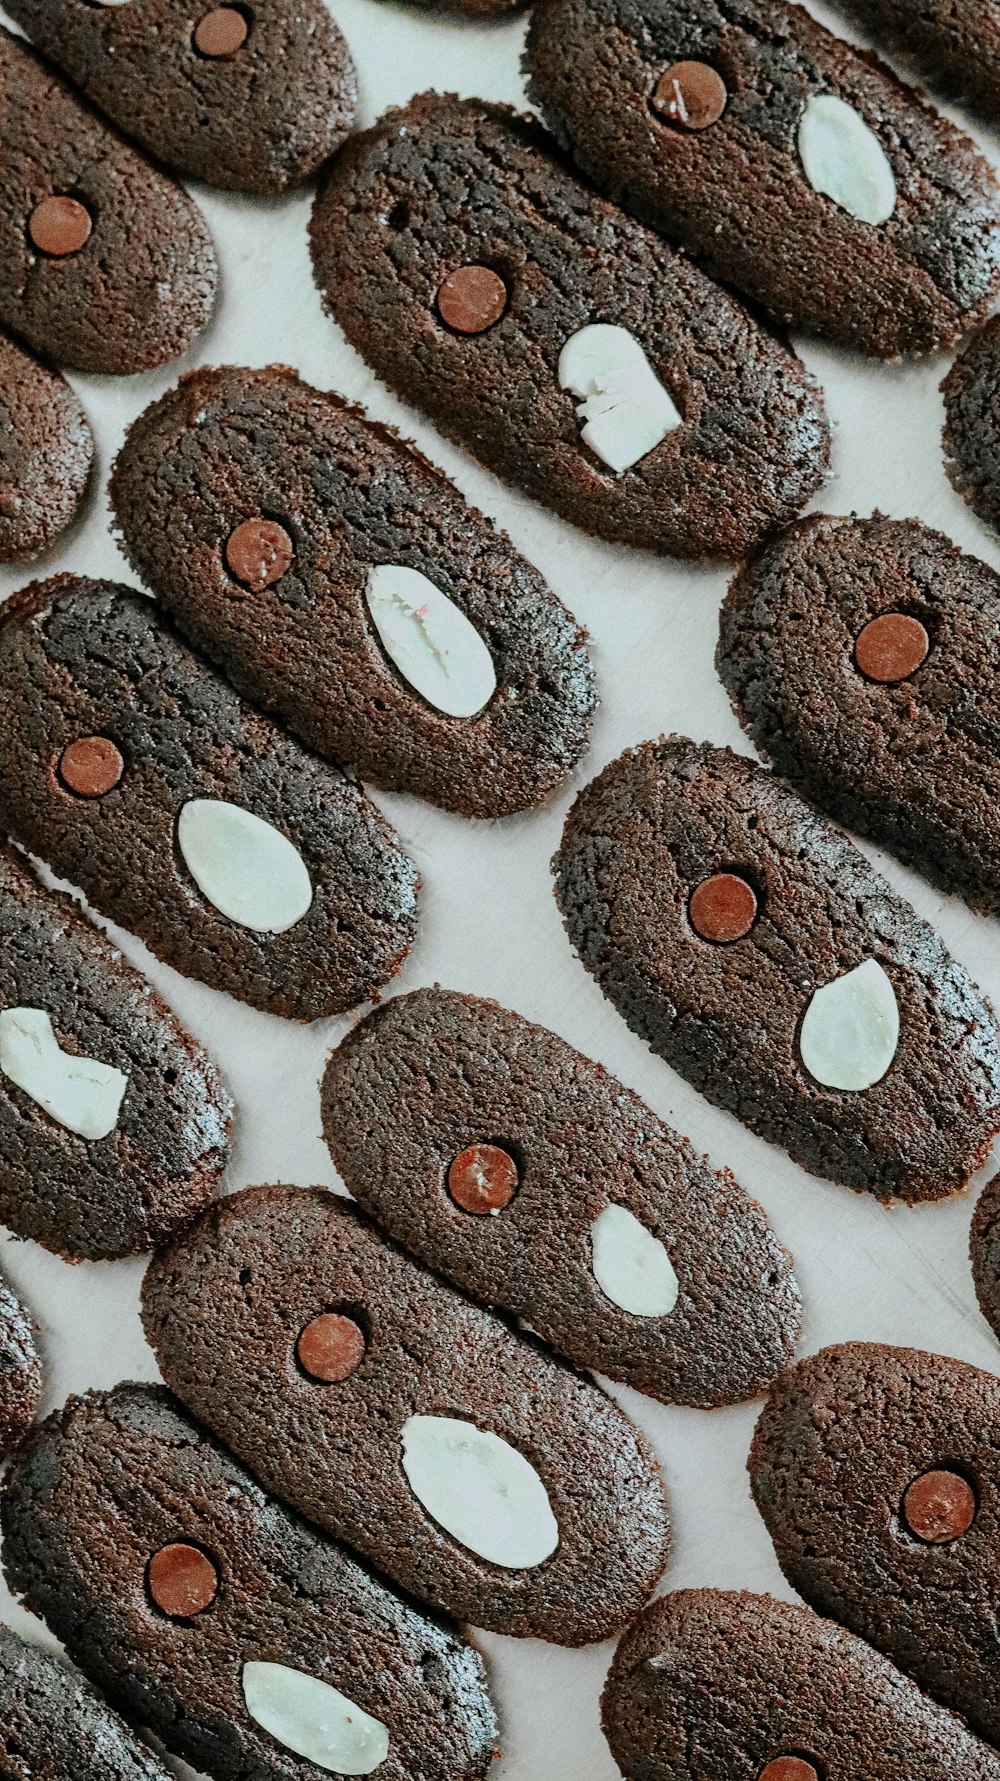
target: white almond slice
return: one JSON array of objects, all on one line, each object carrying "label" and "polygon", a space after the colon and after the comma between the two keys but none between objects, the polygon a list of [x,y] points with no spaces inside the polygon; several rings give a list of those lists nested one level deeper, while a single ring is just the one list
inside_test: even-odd
[{"label": "white almond slice", "polygon": [[66,1129],[92,1142],[106,1137],[116,1128],[129,1079],[121,1070],[90,1057],[71,1054],[60,1049],[48,1012],[30,1007],[10,1007],[0,1012],[0,1071]]},{"label": "white almond slice", "polygon": [[386,1726],[356,1705],[336,1688],[309,1674],[277,1663],[252,1661],[243,1665],[242,1686],[247,1709],[253,1719],[283,1746],[322,1769],[344,1776],[368,1775],[378,1768],[388,1755],[391,1740]]},{"label": "white almond slice", "polygon": [[669,432],[682,425],[682,415],[650,365],[642,346],[626,328],[609,324],[591,324],[571,336],[561,350],[557,371],[559,384],[580,401],[577,413],[583,439],[601,460],[619,475],[649,454]]},{"label": "white almond slice", "polygon": [[395,563],[372,567],[366,586],[367,604],[383,647],[403,678],[434,708],[452,717],[469,718],[482,711],[496,691],[496,675],[491,654],[480,634],[456,604],[421,572]]},{"label": "white almond slice", "polygon": [[801,1059],[810,1075],[823,1086],[841,1090],[860,1091],[869,1088],[886,1074],[895,1056],[899,1037],[899,1013],[895,993],[889,977],[877,961],[869,959],[845,974],[820,987],[811,998],[803,1020],[799,1043]]},{"label": "white almond slice", "polygon": [[892,168],[878,138],[855,109],[834,94],[822,94],[810,99],[803,110],[798,131],[798,150],[806,176],[814,190],[829,197],[855,219],[874,225],[885,223],[895,211],[897,192]]},{"label": "white almond slice", "polygon": [[676,1274],[665,1246],[623,1205],[609,1204],[591,1226],[592,1262],[594,1275],[603,1293],[618,1307],[636,1316],[654,1318],[669,1315],[677,1302],[679,1286]]},{"label": "white almond slice", "polygon": [[544,1484],[529,1460],[502,1438],[465,1420],[443,1416],[413,1415],[402,1430],[404,1472],[417,1499],[435,1521],[465,1547],[487,1561],[507,1569],[529,1568],[542,1564],[558,1547],[559,1531]]},{"label": "white almond slice", "polygon": [[177,835],[180,852],[198,888],[213,906],[233,921],[256,932],[280,934],[295,925],[308,911],[313,899],[312,883],[304,862],[292,842],[275,827],[243,807],[222,800],[194,799],[183,805],[178,821]]}]

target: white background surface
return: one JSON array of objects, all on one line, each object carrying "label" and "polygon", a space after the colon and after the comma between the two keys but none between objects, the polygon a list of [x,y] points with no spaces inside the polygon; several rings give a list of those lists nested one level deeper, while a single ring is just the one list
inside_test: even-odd
[{"label": "white background surface", "polygon": [[[970,1197],[918,1210],[884,1210],[867,1197],[815,1180],[703,1101],[631,1035],[575,959],[560,927],[548,867],[574,787],[568,786],[550,809],[500,824],[471,824],[404,797],[376,795],[423,873],[421,931],[397,987],[434,983],[491,996],[551,1028],[614,1071],[760,1199],[795,1261],[806,1304],[801,1353],[850,1337],[915,1344],[996,1369],[1000,1351],[976,1308],[967,1258]],[[386,391],[322,313],[307,255],[308,196],[272,203],[197,191],[219,248],[223,295],[213,324],[184,362],[137,380],[75,378],[99,445],[96,488],[83,521],[34,574],[66,569],[133,580],[110,535],[103,486],[126,425],[189,364],[284,362],[402,428],[507,530],[591,633],[603,704],[579,785],[627,746],[670,729],[748,751],[713,669],[717,611],[729,578],[589,541],[480,470]],[[921,517],[999,567],[1000,545],[969,513],[945,480],[940,455],[942,359],[889,368],[869,365],[812,342],[796,342],[825,389],[834,431],[834,478],[816,508]],[[228,1189],[259,1181],[338,1184],[320,1136],[318,1082],[326,1055],[351,1020],[302,1028],[250,1010],[153,962],[139,942],[115,936],[221,1064],[239,1104]],[[612,1389],[650,1437],[663,1463],[675,1518],[676,1550],[663,1586],[742,1586],[789,1595],[748,1492],[744,1467],[757,1407],[704,1412],[662,1407],[627,1390]],[[157,1375],[137,1317],[141,1262],[69,1266],[32,1245],[0,1235],[0,1260],[33,1310],[43,1335],[47,1409],[84,1388]],[[599,1730],[598,1699],[612,1648],[570,1651],[483,1635],[501,1718],[504,1753],[495,1781],[613,1781],[617,1771]],[[333,8],[359,65],[362,124],[426,86],[520,103],[523,21],[475,26],[372,0],[334,0]],[[879,863],[1000,1007],[998,929],[880,855]],[[0,1615],[34,1637],[47,1635],[0,1587]],[[0,596],[24,584],[28,571],[0,568]],[[998,144],[976,131],[993,160]]]}]

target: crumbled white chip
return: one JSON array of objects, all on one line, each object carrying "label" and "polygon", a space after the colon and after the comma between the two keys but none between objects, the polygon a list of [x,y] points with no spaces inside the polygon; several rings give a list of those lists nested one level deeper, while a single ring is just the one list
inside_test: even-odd
[{"label": "crumbled white chip", "polygon": [[637,1316],[653,1318],[667,1315],[675,1306],[679,1292],[678,1280],[665,1246],[623,1205],[609,1204],[591,1226],[593,1274],[606,1297],[623,1310]]},{"label": "crumbled white chip", "polygon": [[368,607],[384,649],[402,676],[432,707],[452,717],[468,718],[481,712],[496,690],[496,676],[492,658],[482,637],[459,607],[422,572],[401,565],[383,564],[370,569],[366,590]]},{"label": "crumbled white chip", "polygon": [[402,1430],[404,1472],[417,1499],[437,1523],[463,1545],[486,1560],[509,1570],[538,1566],[556,1550],[560,1535],[544,1484],[529,1460],[502,1438],[465,1420],[443,1416],[413,1415]]},{"label": "crumbled white chip", "polygon": [[834,94],[821,94],[810,99],[803,110],[798,131],[798,150],[806,176],[814,190],[829,197],[855,219],[871,224],[882,224],[892,216],[896,203],[896,186],[892,168],[878,138],[855,109]]},{"label": "crumbled white chip", "polygon": [[669,432],[682,424],[682,416],[652,368],[641,345],[626,328],[609,324],[591,324],[572,335],[561,350],[557,371],[559,384],[579,400],[577,415],[584,440],[600,459],[618,475],[648,455]]},{"label": "crumbled white chip", "polygon": [[885,1075],[893,1060],[899,1040],[899,1013],[895,993],[889,978],[879,962],[869,959],[845,974],[820,987],[811,998],[803,1020],[799,1041],[801,1058],[810,1075],[822,1085],[840,1090],[861,1091],[873,1085]]},{"label": "crumbled white chip", "polygon": [[222,800],[194,799],[182,806],[177,828],[178,848],[196,884],[213,906],[233,921],[256,932],[282,933],[296,924],[309,910],[314,896],[309,873],[296,847],[278,829],[245,808]]},{"label": "crumbled white chip", "polygon": [[251,1661],[243,1665],[242,1686],[247,1709],[253,1719],[283,1746],[322,1769],[346,1776],[369,1775],[387,1758],[390,1745],[389,1732],[383,1723],[367,1713],[334,1687],[305,1672],[276,1663]]},{"label": "crumbled white chip", "polygon": [[48,1012],[30,1007],[10,1007],[0,1012],[0,1071],[65,1128],[92,1142],[107,1136],[116,1128],[129,1077],[118,1069],[90,1057],[70,1054],[60,1049]]}]

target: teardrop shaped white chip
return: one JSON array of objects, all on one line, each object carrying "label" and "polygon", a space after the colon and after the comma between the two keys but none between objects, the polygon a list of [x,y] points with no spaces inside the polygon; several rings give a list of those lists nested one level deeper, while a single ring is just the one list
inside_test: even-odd
[{"label": "teardrop shaped white chip", "polygon": [[477,630],[456,604],[420,571],[397,564],[382,564],[370,569],[366,589],[367,603],[381,643],[403,678],[434,708],[452,717],[469,718],[482,711],[496,691],[496,675],[491,653]]},{"label": "teardrop shaped white chip", "polygon": [[252,1661],[243,1665],[242,1686],[247,1709],[252,1718],[283,1746],[325,1770],[345,1776],[369,1775],[386,1759],[391,1742],[386,1726],[356,1705],[336,1688],[309,1674],[277,1663]]},{"label": "teardrop shaped white chip", "polygon": [[0,1071],[41,1107],[60,1125],[91,1142],[107,1137],[116,1128],[129,1077],[115,1067],[88,1056],[79,1056],[63,1051],[57,1041],[48,1012],[30,1007],[11,1007],[0,1012]]},{"label": "teardrop shaped white chip", "polygon": [[541,1564],[557,1549],[560,1534],[544,1484],[532,1464],[503,1438],[466,1420],[442,1416],[414,1415],[409,1418],[402,1430],[403,1469],[417,1499],[435,1521],[465,1547],[491,1563],[507,1569],[527,1569]]},{"label": "teardrop shaped white chip", "polygon": [[678,1296],[679,1283],[665,1246],[624,1206],[610,1203],[592,1224],[591,1231],[593,1273],[602,1291],[615,1305],[636,1316],[652,1318],[665,1316],[674,1309]]},{"label": "teardrop shaped white chip", "polygon": [[669,432],[682,425],[682,415],[651,367],[642,346],[627,329],[616,325],[599,323],[586,326],[571,336],[561,350],[557,370],[559,385],[578,399],[577,417],[585,443],[618,475],[648,455]]},{"label": "teardrop shaped white chip", "polygon": [[855,109],[834,94],[821,94],[809,99],[803,111],[798,128],[798,150],[806,176],[815,191],[827,196],[856,219],[871,224],[883,224],[894,214],[897,192],[891,165],[876,135]]},{"label": "teardrop shaped white chip", "polygon": [[178,819],[177,838],[181,854],[198,888],[220,913],[255,932],[280,933],[292,928],[308,911],[313,901],[312,883],[303,859],[291,841],[272,825],[245,808],[223,800],[192,799],[183,806]]},{"label": "teardrop shaped white chip", "polygon": [[802,1024],[799,1043],[801,1059],[812,1078],[826,1087],[857,1092],[868,1088],[885,1076],[893,1060],[899,1040],[899,1010],[891,979],[878,962],[870,959],[818,989],[810,1000]]}]

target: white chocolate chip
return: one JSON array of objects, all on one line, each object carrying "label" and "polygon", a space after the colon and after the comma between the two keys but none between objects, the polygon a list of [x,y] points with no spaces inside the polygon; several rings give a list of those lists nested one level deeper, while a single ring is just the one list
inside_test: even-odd
[{"label": "white chocolate chip", "polygon": [[896,186],[892,168],[878,139],[856,110],[837,96],[827,93],[810,98],[803,111],[798,129],[798,150],[808,181],[817,192],[827,196],[856,219],[871,224],[882,224],[892,216],[896,203]]},{"label": "white chocolate chip", "polygon": [[626,328],[608,324],[591,324],[572,335],[561,350],[557,371],[559,384],[579,400],[577,416],[585,443],[618,475],[648,455],[669,432],[682,424],[682,416],[652,368],[641,345]]},{"label": "white chocolate chip", "polygon": [[117,1125],[129,1077],[116,1068],[89,1057],[70,1054],[60,1048],[48,1013],[36,1008],[14,1007],[0,1011],[0,1070],[63,1127],[92,1142],[107,1137]]},{"label": "white chocolate chip", "polygon": [[276,1663],[252,1661],[243,1665],[242,1686],[247,1709],[253,1719],[283,1746],[322,1769],[346,1776],[369,1775],[387,1758],[391,1741],[385,1724],[365,1712],[335,1687],[302,1671]]},{"label": "white chocolate chip", "polygon": [[899,1040],[899,1014],[895,993],[889,977],[877,961],[869,959],[845,974],[820,987],[811,998],[803,1020],[799,1042],[802,1061],[812,1078],[828,1088],[858,1091],[869,1088],[886,1074],[893,1060]]},{"label": "white chocolate chip", "polygon": [[608,1299],[623,1310],[637,1316],[652,1318],[665,1316],[674,1309],[679,1291],[678,1280],[665,1246],[623,1205],[609,1204],[591,1226],[593,1272],[598,1284]]},{"label": "white chocolate chip", "polygon": [[497,688],[493,660],[482,637],[457,605],[421,572],[401,565],[383,564],[370,569],[366,590],[368,607],[384,649],[405,680],[434,708],[456,718],[470,718],[483,710]]},{"label": "white chocolate chip", "polygon": [[256,932],[281,933],[295,925],[310,909],[313,893],[309,873],[297,849],[278,829],[243,807],[222,800],[194,799],[182,806],[177,827],[178,848],[196,884],[212,905],[233,921]]},{"label": "white chocolate chip", "polygon": [[530,1461],[502,1438],[465,1420],[443,1416],[413,1415],[402,1430],[403,1469],[417,1499],[439,1525],[464,1546],[489,1562],[510,1570],[538,1566],[556,1550],[560,1533],[543,1483]]}]

